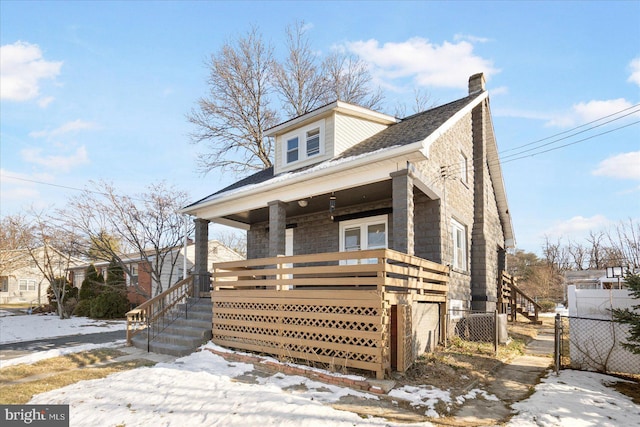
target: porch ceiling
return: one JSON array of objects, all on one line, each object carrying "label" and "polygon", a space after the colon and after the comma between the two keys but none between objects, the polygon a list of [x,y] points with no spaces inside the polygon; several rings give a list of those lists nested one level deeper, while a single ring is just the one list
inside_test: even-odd
[{"label": "porch ceiling", "polygon": [[[386,180],[333,192],[336,198],[336,209],[339,209],[365,203],[369,203],[387,200],[391,200],[392,188],[391,179]],[[307,206],[301,207],[297,200],[287,203],[286,210],[286,214],[287,218],[318,212],[326,211],[329,215],[329,205],[331,193],[327,193],[299,199],[307,202]],[[225,219],[236,223],[249,224],[269,221],[269,208],[266,206],[260,208],[251,210],[247,210],[222,217]]]}]

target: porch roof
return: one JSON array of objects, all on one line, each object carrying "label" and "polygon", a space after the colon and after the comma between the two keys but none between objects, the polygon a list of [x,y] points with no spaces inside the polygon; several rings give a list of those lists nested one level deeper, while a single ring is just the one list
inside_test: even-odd
[{"label": "porch roof", "polygon": [[[415,151],[427,149],[424,144],[431,136],[441,134],[437,131],[458,113],[470,106],[474,106],[487,96],[483,91],[405,118],[350,148],[338,156],[315,165],[308,166],[300,169],[275,175],[273,167],[265,169],[247,177],[187,206],[181,210],[185,213],[196,213],[198,209],[212,202],[258,187],[262,184],[276,183],[280,182],[284,185],[291,179],[301,175],[308,175],[361,159],[365,156],[369,162],[374,155],[384,153],[386,157],[394,157],[400,155],[406,155],[407,151],[401,148],[411,148]],[[428,153],[423,152],[423,159]]]}]

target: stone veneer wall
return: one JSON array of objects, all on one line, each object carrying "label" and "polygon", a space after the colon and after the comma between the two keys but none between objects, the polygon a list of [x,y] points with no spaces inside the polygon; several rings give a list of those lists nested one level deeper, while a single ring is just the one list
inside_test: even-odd
[{"label": "stone veneer wall", "polygon": [[[438,240],[441,247],[442,258],[439,262],[446,265],[452,265],[451,218],[455,219],[467,227],[467,244],[470,249],[471,242],[471,232],[473,225],[473,189],[474,171],[471,165],[473,157],[471,127],[471,117],[469,113],[431,145],[428,153],[429,159],[418,163],[414,165],[427,180],[430,185],[440,194],[442,200],[420,202],[416,201],[416,205],[420,204],[419,210],[430,210],[438,214],[439,223],[427,225],[431,229],[425,230],[430,238],[425,237],[425,233],[416,231],[420,244],[416,244],[416,254],[429,259],[436,247]],[[461,300],[465,306],[471,299],[471,281],[470,260],[465,270],[451,269],[449,300]],[[460,173],[459,161],[461,153],[465,155],[469,162],[467,183],[462,182],[459,177]],[[445,166],[446,178],[442,178],[440,166]],[[416,220],[417,228],[420,221]],[[427,242],[431,242],[430,247]]]}]

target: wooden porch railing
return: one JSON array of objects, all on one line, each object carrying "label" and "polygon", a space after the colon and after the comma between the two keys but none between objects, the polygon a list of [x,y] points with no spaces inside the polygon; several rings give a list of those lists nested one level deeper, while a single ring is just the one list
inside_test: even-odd
[{"label": "wooden porch railing", "polygon": [[[391,369],[391,301],[410,293],[422,301],[446,304],[449,270],[446,266],[388,249],[342,252],[253,259],[215,264],[213,274],[213,342],[227,347],[272,354],[285,359],[289,358],[306,360],[310,363],[320,363],[337,368],[347,367],[372,371],[381,379]],[[411,324],[401,325],[407,328],[407,335],[411,336]],[[405,337],[404,333],[399,329],[399,337]],[[413,351],[411,346],[407,346],[407,351]]]},{"label": "wooden porch railing", "polygon": [[[539,313],[542,307],[537,303],[516,285],[515,278],[503,271],[499,280],[498,293],[498,303],[500,304],[499,311],[503,313],[511,314],[511,320],[515,323],[517,312],[526,317],[533,323],[539,323]],[[507,313],[507,306],[509,312]]]},{"label": "wooden porch railing", "polygon": [[176,306],[180,303],[185,303],[185,310],[188,310],[188,298],[192,295],[193,289],[193,277],[188,277],[156,296],[140,305],[127,313],[127,328],[126,333],[127,345],[131,345],[131,339],[140,332],[146,331],[147,335],[147,344],[178,317],[182,313],[178,313]]},{"label": "wooden porch railing", "polygon": [[265,289],[283,290],[319,288],[373,288],[386,291],[413,290],[423,294],[446,295],[449,278],[449,267],[437,263],[389,249],[375,249],[362,251],[313,254],[242,260],[215,264],[212,279],[214,290],[231,289],[250,289],[258,287]]}]

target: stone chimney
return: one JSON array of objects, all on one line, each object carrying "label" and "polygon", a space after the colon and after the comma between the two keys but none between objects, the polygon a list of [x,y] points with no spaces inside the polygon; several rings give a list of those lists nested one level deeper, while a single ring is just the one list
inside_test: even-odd
[{"label": "stone chimney", "polygon": [[483,73],[479,73],[472,75],[469,79],[468,85],[469,95],[475,94],[481,92],[485,90],[485,79]]}]

